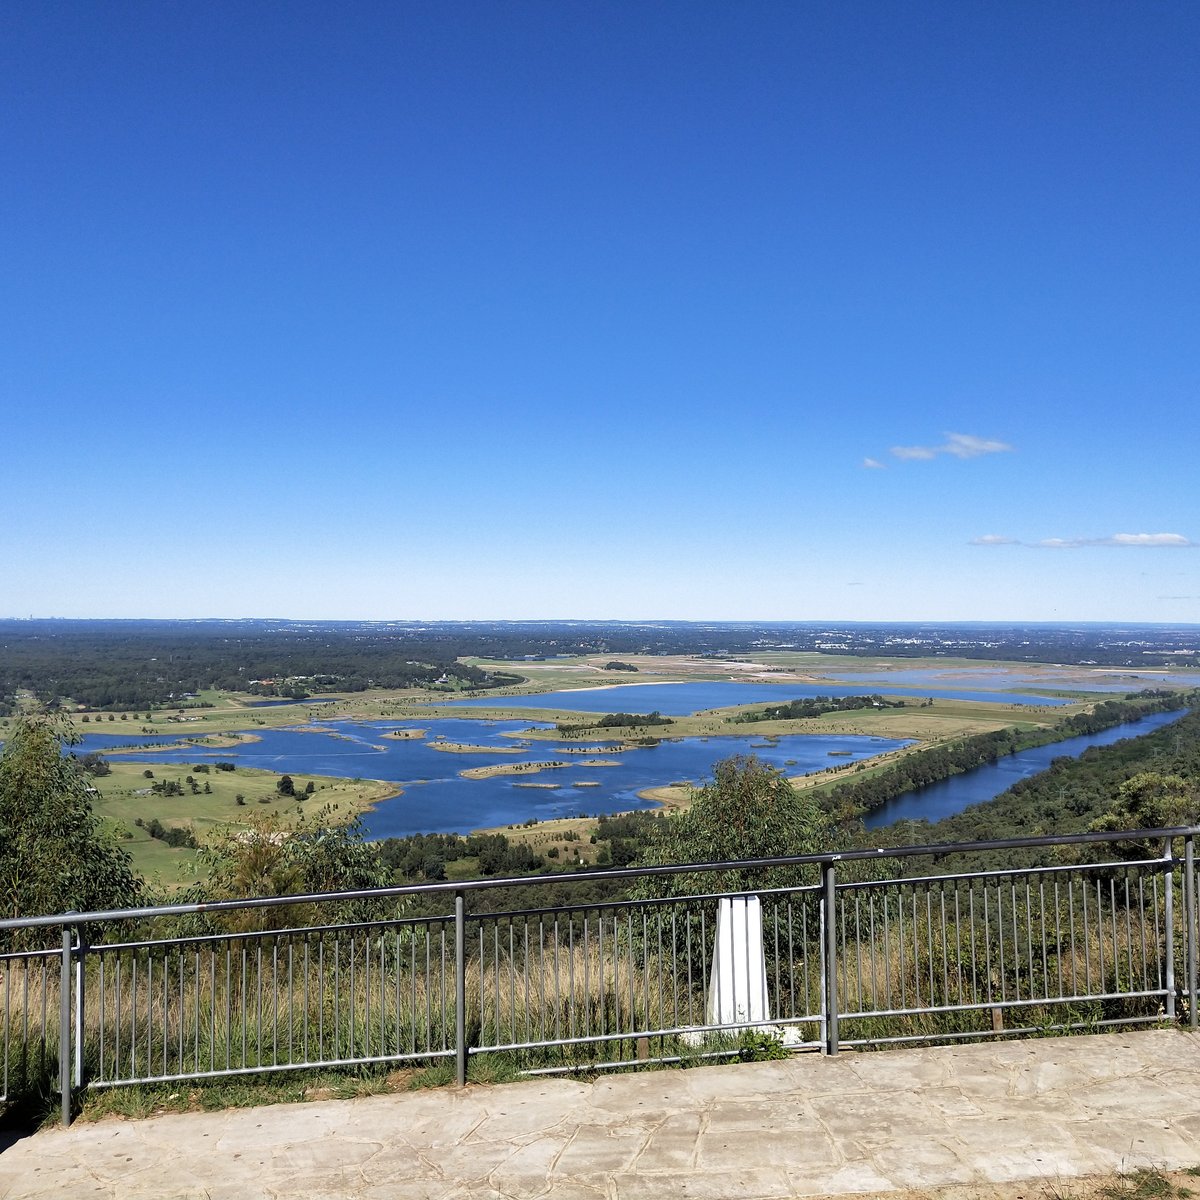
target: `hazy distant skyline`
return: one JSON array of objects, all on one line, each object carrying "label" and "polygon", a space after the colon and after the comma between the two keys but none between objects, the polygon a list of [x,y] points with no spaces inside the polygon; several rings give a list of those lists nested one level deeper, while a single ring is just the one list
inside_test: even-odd
[{"label": "hazy distant skyline", "polygon": [[0,15],[0,243],[6,286],[0,292],[0,616],[812,620],[1200,621],[1200,510],[1191,476],[1200,434],[1200,72],[1200,8],[1190,3],[831,4],[518,4],[48,5],[19,0]]}]

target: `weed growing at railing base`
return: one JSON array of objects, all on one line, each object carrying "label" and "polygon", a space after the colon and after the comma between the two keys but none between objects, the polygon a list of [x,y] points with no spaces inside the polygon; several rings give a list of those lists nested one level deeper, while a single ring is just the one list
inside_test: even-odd
[{"label": "weed growing at railing base", "polygon": [[1098,1189],[1096,1195],[1102,1200],[1181,1200],[1192,1195],[1191,1190],[1175,1183],[1160,1168],[1143,1168],[1126,1175],[1121,1175]]},{"label": "weed growing at railing base", "polygon": [[743,1062],[754,1062],[786,1059],[790,1055],[781,1038],[772,1033],[753,1029],[744,1030],[738,1040],[738,1058]]},{"label": "weed growing at railing base", "polygon": [[[1192,1190],[1179,1183],[1160,1167],[1150,1167],[1098,1179],[1085,1179],[1068,1183],[1056,1182],[1046,1185],[1045,1192],[1049,1200],[1185,1200],[1193,1195]],[[1200,1176],[1200,1167],[1191,1167],[1181,1173],[1191,1177]]]},{"label": "weed growing at railing base", "polygon": [[[112,1118],[138,1119],[174,1112],[194,1112],[335,1099],[346,1099],[404,1091],[411,1087],[414,1073],[410,1071],[365,1070],[352,1072],[319,1071],[295,1073],[285,1077],[269,1076],[158,1085],[134,1085],[93,1090],[84,1095],[78,1118],[88,1122]],[[57,1100],[43,1115],[43,1123],[51,1124],[58,1119]]]}]

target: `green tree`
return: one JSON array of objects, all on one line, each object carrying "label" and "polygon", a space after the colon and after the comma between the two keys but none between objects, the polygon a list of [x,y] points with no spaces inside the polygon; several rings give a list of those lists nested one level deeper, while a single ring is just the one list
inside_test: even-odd
[{"label": "green tree", "polygon": [[91,807],[89,779],[73,755],[64,755],[63,748],[77,740],[68,721],[60,715],[16,718],[0,756],[0,904],[6,918],[134,906],[141,898],[142,884],[124,850],[106,834]]},{"label": "green tree", "polygon": [[[190,888],[186,899],[199,902],[372,889],[389,885],[387,868],[373,844],[364,841],[359,823],[336,823],[328,807],[310,818],[301,813],[285,816],[274,812],[253,816],[248,822],[217,831],[202,847],[199,855],[204,877]],[[248,910],[209,917],[208,926],[245,931],[379,916],[381,909],[369,900],[333,905],[304,905]]]},{"label": "green tree", "polygon": [[[1200,817],[1200,790],[1195,783],[1175,774],[1165,774],[1155,771],[1146,771],[1134,775],[1118,786],[1116,798],[1107,810],[1090,824],[1089,830],[1100,832],[1118,832],[1128,830],[1177,827],[1194,825]],[[1162,845],[1141,841],[1134,844],[1147,856],[1157,856]]]},{"label": "green tree", "polygon": [[[739,861],[758,858],[816,853],[828,848],[829,823],[813,792],[795,790],[782,773],[754,756],[733,756],[716,764],[712,781],[693,791],[689,807],[654,823],[652,840],[638,865]],[[798,882],[797,872],[731,868],[723,871],[658,877],[645,881],[638,890],[645,896],[665,897],[695,892],[734,891],[773,886],[784,886]]]}]

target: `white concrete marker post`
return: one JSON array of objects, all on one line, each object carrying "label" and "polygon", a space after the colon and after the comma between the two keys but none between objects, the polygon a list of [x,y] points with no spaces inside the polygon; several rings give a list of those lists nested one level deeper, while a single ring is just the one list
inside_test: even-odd
[{"label": "white concrete marker post", "polygon": [[730,1026],[738,1029],[758,1026],[770,1021],[760,899],[756,896],[722,897],[718,904],[713,960],[706,1014],[708,1024]]},{"label": "white concrete marker post", "polygon": [[[761,900],[756,896],[720,897],[718,904],[712,964],[706,1007],[706,1023],[735,1032],[746,1029],[757,1029],[781,1040],[786,1047],[804,1045],[803,1029],[800,1025],[772,1026],[764,945]],[[697,1030],[683,1033],[683,1040],[692,1045],[702,1045],[706,1035]]]}]

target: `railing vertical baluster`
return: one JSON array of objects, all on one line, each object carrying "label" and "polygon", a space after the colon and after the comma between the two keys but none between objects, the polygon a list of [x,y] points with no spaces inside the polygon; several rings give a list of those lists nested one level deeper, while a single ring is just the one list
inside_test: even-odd
[{"label": "railing vertical baluster", "polygon": [[660,1027],[666,1024],[665,1011],[665,999],[663,977],[664,960],[663,949],[663,911],[661,907],[656,909],[657,977],[659,1023]]},{"label": "railing vertical baluster", "polygon": [[562,1035],[562,1007],[561,984],[560,944],[558,914],[555,913],[552,926],[552,931],[554,999],[554,1036],[556,1040],[561,1039]]},{"label": "railing vertical baluster", "polygon": [[510,1034],[509,1039],[512,1043],[517,1041],[516,1023],[516,975],[514,945],[513,919],[510,915],[508,923],[509,946],[508,951],[510,991],[510,1017],[509,1026]]},{"label": "railing vertical baluster", "polygon": [[[194,1070],[200,1071],[200,1031],[201,1009],[200,974],[200,950],[198,944],[194,950],[192,1040]],[[178,1013],[179,1045],[182,1048],[185,1029],[183,995],[185,951],[181,947],[178,954],[179,962],[180,1001]],[[164,1014],[164,1064],[166,1060],[166,1039],[168,1028],[168,1022]],[[166,959],[164,960],[164,985],[169,972]],[[180,1074],[183,1074],[182,1067],[183,1055],[181,1051],[180,1056]]]},{"label": "railing vertical baluster", "polygon": [[1165,1007],[1167,1020],[1175,1020],[1174,910],[1174,889],[1172,847],[1170,838],[1164,838],[1163,857],[1165,864],[1165,937],[1166,1002]]},{"label": "railing vertical baluster", "polygon": [[[955,955],[958,995],[961,999],[966,989],[964,970],[962,932],[961,883],[956,880],[954,896],[954,921]],[[971,944],[972,976],[974,969],[974,934],[973,927],[968,923],[968,938]],[[968,900],[970,899],[969,882],[968,884]]]},{"label": "railing vertical baluster", "polygon": [[1063,965],[1062,934],[1061,926],[1060,891],[1058,877],[1054,878],[1055,933],[1056,966],[1059,986],[1058,991],[1059,998],[1063,997],[1065,983]]},{"label": "railing vertical baluster", "polygon": [[641,992],[643,1007],[643,1015],[641,1021],[637,1023],[644,1029],[648,1029],[651,1023],[650,1018],[651,1007],[649,999],[650,985],[648,911],[643,907],[642,912],[641,944],[642,972]]},{"label": "railing vertical baluster", "polygon": [[855,945],[856,993],[857,1011],[864,1011],[863,994],[862,934],[861,929],[860,895],[856,892],[854,896],[854,937]]},{"label": "railing vertical baluster", "polygon": [[1148,959],[1146,941],[1146,901],[1144,876],[1139,876],[1138,882],[1139,916],[1138,924],[1142,988],[1144,991],[1149,989]]},{"label": "railing vertical baluster", "polygon": [[1076,935],[1076,929],[1074,895],[1074,880],[1073,875],[1068,875],[1067,882],[1067,906],[1070,947],[1071,981],[1071,992],[1078,995]]},{"label": "railing vertical baluster", "polygon": [[[545,928],[544,917],[539,914],[538,927],[538,951],[539,959],[537,976],[538,982],[540,1040],[546,1040],[546,1020],[547,1016],[546,1003],[546,971]],[[614,947],[615,945],[615,916],[614,918]]]},{"label": "railing vertical baluster", "polygon": [[1028,876],[1025,876],[1025,910],[1027,961],[1027,996],[1031,1001],[1034,997],[1036,991],[1035,982],[1035,974],[1034,953],[1032,937],[1033,920],[1032,892]]},{"label": "railing vertical baluster", "polygon": [[[1000,957],[1000,1000],[1002,1004],[1008,1000],[1008,957],[1004,952],[1004,890],[997,881],[996,886],[996,946],[997,952]],[[984,887],[984,896],[988,892],[988,888]]]},{"label": "railing vertical baluster", "polygon": [[215,1066],[215,1043],[216,983],[216,943],[207,943],[208,953],[210,998],[209,1009],[209,1071],[213,1070]]},{"label": "railing vertical baluster", "polygon": [[[296,1062],[296,994],[295,971],[296,953],[295,934],[288,934],[288,1062]],[[384,942],[380,941],[380,950]]]},{"label": "railing vertical baluster", "polygon": [[83,1044],[84,1040],[85,996],[85,963],[87,948],[84,928],[80,925],[77,929],[77,943],[75,963],[75,979],[73,1049],[73,1081],[75,1088],[81,1090],[85,1086]]},{"label": "railing vertical baluster", "polygon": [[1129,986],[1133,989],[1133,918],[1129,916],[1129,875],[1124,878],[1124,898],[1122,902],[1122,909],[1124,913],[1124,926],[1126,926],[1126,971],[1128,972]]},{"label": "railing vertical baluster", "polygon": [[466,1086],[468,1051],[466,1033],[465,929],[465,900],[463,891],[457,890],[455,894],[455,967],[456,1007],[455,1020],[456,1078],[459,1086]]},{"label": "railing vertical baluster", "polygon": [[838,1008],[836,951],[837,943],[836,912],[836,868],[833,862],[822,863],[823,902],[822,911],[823,950],[823,1003],[824,1047],[826,1055],[838,1054]]},{"label": "railing vertical baluster", "polygon": [[[441,1030],[440,1049],[449,1049],[449,1032],[447,987],[446,925],[444,921],[438,924],[440,943],[439,960],[441,1019]],[[397,954],[396,987],[397,1045],[399,1046],[400,1008],[399,959]]]},{"label": "railing vertical baluster", "polygon": [[684,947],[686,960],[687,992],[687,1024],[698,1024],[699,1020],[695,1015],[694,987],[692,963],[692,922],[690,917],[685,911],[684,918]]},{"label": "railing vertical baluster", "polygon": [[[255,938],[256,951],[255,958],[256,1004],[256,1019],[255,1066],[263,1066],[263,951],[262,934]],[[353,982],[351,978],[351,993],[353,990]]]},{"label": "railing vertical baluster", "polygon": [[225,1046],[225,1069],[229,1070],[231,1066],[233,1032],[232,1009],[233,998],[232,993],[232,948],[230,942],[225,940],[225,1020],[226,1030],[224,1038]]},{"label": "railing vertical baluster", "polygon": [[[369,1057],[371,1053],[371,1003],[372,995],[371,972],[372,959],[371,944],[371,931],[369,927],[363,933],[364,942],[363,953],[363,978],[364,1010],[362,1023],[363,1037],[362,1057]],[[356,1054],[352,1043],[351,1056],[356,1057]]]},{"label": "railing vertical baluster", "polygon": [[883,960],[885,1004],[889,1007],[893,1005],[892,995],[891,968],[890,954],[891,950],[890,923],[888,912],[888,887],[885,883],[882,892]]},{"label": "railing vertical baluster", "polygon": [[933,940],[932,886],[928,883],[924,885],[925,895],[926,948],[927,954],[929,990],[928,995],[928,1004],[933,1007],[937,1002],[935,986],[935,958]]},{"label": "railing vertical baluster", "polygon": [[[418,1044],[418,1026],[417,1015],[418,1011],[416,939],[415,935],[410,939],[409,968],[410,1014],[413,1032],[412,1043],[415,1051]],[[428,1031],[426,1031],[426,1047],[428,1050]]]},{"label": "railing vertical baluster", "polygon": [[[106,1057],[106,1027],[105,1018],[107,993],[106,988],[106,961],[102,950],[98,955],[99,997],[97,1022],[99,1038],[98,1066],[99,1078],[105,1079]],[[7,1092],[7,1059],[8,1045],[6,1037],[5,1046],[5,1092]],[[8,1010],[8,988],[6,975],[6,1018]]]},{"label": "railing vertical baluster", "polygon": [[1082,903],[1083,937],[1085,977],[1085,986],[1090,994],[1092,990],[1091,953],[1091,944],[1088,903],[1089,889],[1086,880],[1080,880],[1080,890]]},{"label": "railing vertical baluster", "polygon": [[59,1009],[60,1008],[59,1052],[59,1084],[61,1103],[61,1123],[65,1128],[71,1124],[72,1091],[71,1084],[71,1062],[72,1058],[70,1046],[72,1030],[71,1009],[72,946],[73,935],[71,926],[62,926]]},{"label": "railing vertical baluster", "polygon": [[977,962],[977,943],[975,919],[975,891],[974,882],[970,881],[968,885],[968,925],[970,945],[971,967],[971,989],[972,1003],[978,1004],[980,995]]},{"label": "railing vertical baluster", "polygon": [[271,978],[272,1004],[272,1058],[273,1064],[278,1065],[278,1039],[280,1010],[279,997],[279,961],[278,956],[279,938],[277,933],[272,939]]},{"label": "railing vertical baluster", "polygon": [[1193,1032],[1198,1029],[1197,1001],[1197,932],[1196,897],[1194,867],[1194,836],[1189,833],[1184,840],[1184,896],[1186,908],[1187,950],[1187,976],[1189,1027]]},{"label": "railing vertical baluster", "polygon": [[1042,963],[1042,977],[1043,985],[1042,994],[1044,999],[1049,1000],[1049,974],[1046,929],[1046,911],[1045,882],[1044,878],[1039,878],[1039,914]]},{"label": "railing vertical baluster", "polygon": [[[527,915],[522,923],[523,929],[522,976],[525,1037],[526,1041],[531,1040],[530,995],[529,970],[530,958],[529,925],[529,919]],[[601,988],[603,979],[603,965],[601,952],[600,958]],[[602,937],[602,918],[600,923],[600,932]]]},{"label": "railing vertical baluster", "polygon": [[138,976],[138,950],[133,950],[129,986],[131,1014],[130,1037],[130,1079],[137,1075],[137,1048],[138,1042],[137,1031],[138,1003],[139,999]]}]

